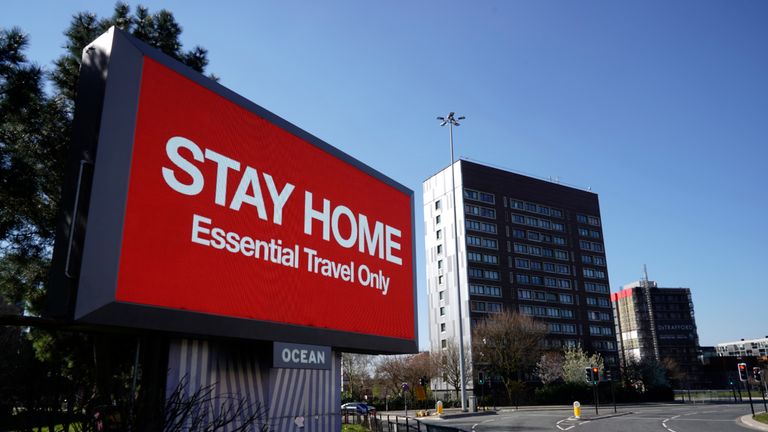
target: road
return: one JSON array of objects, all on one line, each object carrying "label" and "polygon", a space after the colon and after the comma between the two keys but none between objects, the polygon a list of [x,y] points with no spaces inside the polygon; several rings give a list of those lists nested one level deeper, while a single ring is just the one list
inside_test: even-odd
[{"label": "road", "polygon": [[615,415],[611,406],[602,409],[599,416],[595,416],[593,407],[583,407],[582,418],[578,420],[572,419],[572,410],[547,408],[514,410],[503,410],[497,415],[468,417],[457,419],[429,421],[436,424],[457,427],[467,431],[483,432],[520,431],[547,431],[602,432],[616,431],[625,432],[644,432],[648,431],[669,432],[742,432],[749,431],[737,423],[737,418],[750,412],[749,405],[732,405],[708,404],[686,405],[674,404],[650,405],[621,406]]}]

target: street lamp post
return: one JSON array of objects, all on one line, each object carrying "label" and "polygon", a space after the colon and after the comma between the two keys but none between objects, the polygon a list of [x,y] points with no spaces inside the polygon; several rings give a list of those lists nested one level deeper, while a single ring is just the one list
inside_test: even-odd
[{"label": "street lamp post", "polygon": [[467,411],[465,368],[462,309],[459,268],[459,248],[458,227],[457,204],[455,187],[454,154],[453,134],[452,131],[453,127],[460,125],[459,120],[465,120],[464,116],[455,117],[455,112],[450,112],[447,117],[436,117],[440,122],[440,126],[449,125],[450,156],[451,160],[450,166],[451,172],[451,190],[453,202],[454,230],[455,254],[455,268],[457,292],[458,313],[459,327],[459,359],[460,377],[461,401],[462,411]]}]

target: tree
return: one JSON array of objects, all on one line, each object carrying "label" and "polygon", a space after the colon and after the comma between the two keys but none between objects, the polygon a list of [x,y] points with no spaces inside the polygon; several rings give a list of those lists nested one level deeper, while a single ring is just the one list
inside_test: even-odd
[{"label": "tree", "polygon": [[346,389],[343,389],[351,400],[359,401],[363,399],[363,396],[367,394],[366,391],[372,387],[372,375],[373,357],[368,355],[348,353],[342,353],[342,368],[343,380],[346,385]]},{"label": "tree", "polygon": [[[0,297],[4,303],[17,306],[11,313],[6,308],[4,314],[41,316],[44,312],[47,283],[63,178],[62,172],[70,145],[75,96],[82,49],[113,24],[202,73],[207,63],[207,52],[200,46],[185,52],[179,39],[182,29],[166,9],[153,14],[140,5],[133,16],[127,3],[117,3],[111,18],[99,19],[94,13],[82,12],[74,15],[66,32],[65,53],[55,61],[51,72],[28,60],[25,53],[30,37],[17,28],[0,29],[0,200],[3,204],[0,208]],[[16,373],[36,378],[26,387],[38,391],[44,387],[49,396],[46,401],[30,401],[24,404],[30,417],[44,418],[43,414],[61,409],[63,400],[67,400],[69,413],[74,413],[73,401],[78,401],[80,411],[88,409],[95,393],[105,403],[114,403],[127,394],[124,378],[130,373],[132,342],[125,337],[114,335],[103,343],[97,341],[106,339],[79,333],[40,329],[33,329],[25,334],[34,349],[34,357],[23,357]],[[16,394],[4,394],[9,398],[23,398],[26,388],[16,388]],[[111,368],[95,367],[96,359]]]},{"label": "tree", "polygon": [[[48,74],[39,66],[28,61],[24,53],[30,38],[18,28],[0,30],[0,201],[4,202],[0,209],[0,294],[12,303],[21,305],[26,312],[37,315],[42,314],[62,182],[62,170],[70,144],[73,109],[82,49],[111,26],[117,26],[161,50],[199,72],[203,72],[208,62],[206,50],[200,47],[185,52],[179,39],[182,30],[171,13],[164,9],[151,15],[144,6],[139,6],[132,17],[127,3],[117,3],[112,18],[98,19],[94,13],[82,12],[74,15],[66,32],[65,53],[54,62],[54,69]],[[48,77],[52,86],[52,95],[45,92]]]},{"label": "tree", "polygon": [[551,351],[543,354],[536,366],[537,374],[542,383],[546,385],[557,381],[563,379],[563,373],[564,355],[559,352],[551,352]]},{"label": "tree", "polygon": [[530,317],[506,310],[501,313],[492,315],[477,325],[473,333],[473,345],[472,349],[476,360],[481,358],[489,372],[500,378],[504,385],[510,402],[522,388],[522,381],[526,374],[534,368],[540,357],[541,351],[540,342],[547,334],[547,328],[545,324],[535,321]]},{"label": "tree", "polygon": [[573,347],[564,349],[563,356],[563,380],[568,383],[586,383],[585,378],[585,368],[596,367],[600,370],[600,374],[604,374],[604,360],[600,354],[596,353],[589,355],[580,347]]},{"label": "tree", "polygon": [[407,382],[412,398],[414,395],[416,386],[418,385],[421,378],[425,377],[429,380],[436,376],[437,370],[435,363],[429,352],[421,352],[413,355],[389,356],[383,358],[376,367],[376,377],[385,387],[385,392],[392,395],[401,394],[402,390],[402,384]]},{"label": "tree", "polygon": [[[437,369],[438,367],[437,375],[443,379],[447,384],[454,388],[457,401],[459,398],[459,394],[461,387],[460,357],[459,354],[460,350],[458,344],[451,342],[443,349],[432,353]],[[467,385],[472,374],[471,362],[465,362],[464,384]],[[465,348],[464,355],[464,359],[470,359],[470,351]]]},{"label": "tree", "polygon": [[671,387],[667,376],[667,372],[661,364],[654,359],[650,358],[644,358],[638,361],[634,360],[630,361],[624,368],[624,378],[628,384],[632,386],[639,391],[644,393],[649,391],[653,391],[659,389],[667,389]]}]

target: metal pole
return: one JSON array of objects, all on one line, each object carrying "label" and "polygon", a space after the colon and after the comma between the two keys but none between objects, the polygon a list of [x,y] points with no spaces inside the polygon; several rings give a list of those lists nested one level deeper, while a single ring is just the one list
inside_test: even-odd
[{"label": "metal pole", "polygon": [[613,379],[613,375],[612,373],[611,380],[611,387],[612,399],[614,407],[614,413],[617,413],[617,407],[615,393],[615,382]]},{"label": "metal pole", "polygon": [[454,162],[454,149],[452,129],[455,120],[450,113],[448,118],[451,164],[450,163],[451,174],[451,192],[453,204],[454,222],[454,230],[456,277],[459,327],[459,357],[461,397],[461,404],[463,413],[467,411],[466,383],[465,376],[465,366],[463,328],[462,308],[459,267],[460,267],[459,250],[458,225],[456,189]]},{"label": "metal pole", "polygon": [[755,415],[755,413],[753,403],[751,396],[751,390],[748,385],[748,381],[744,381],[745,392],[746,391],[747,392],[753,418]]},{"label": "metal pole", "polygon": [[128,428],[128,432],[131,432],[133,428],[134,418],[134,409],[136,396],[136,392],[138,373],[141,339],[137,338],[135,354],[131,389],[129,411]]},{"label": "metal pole", "polygon": [[596,415],[599,415],[599,395],[597,385],[593,385],[593,390],[595,402],[595,409]]}]

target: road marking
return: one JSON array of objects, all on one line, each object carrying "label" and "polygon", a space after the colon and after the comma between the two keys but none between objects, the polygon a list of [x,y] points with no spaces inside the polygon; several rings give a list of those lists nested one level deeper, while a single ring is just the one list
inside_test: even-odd
[{"label": "road marking", "polygon": [[473,424],[472,428],[473,432],[477,426],[483,424],[495,421],[496,419],[487,419],[489,420],[481,421],[483,422]]},{"label": "road marking", "polygon": [[662,425],[667,431],[672,432],[676,432],[676,431],[668,426],[667,423],[668,422],[672,420],[674,420],[680,417],[682,415],[677,415],[672,417],[664,419],[662,422]]}]

